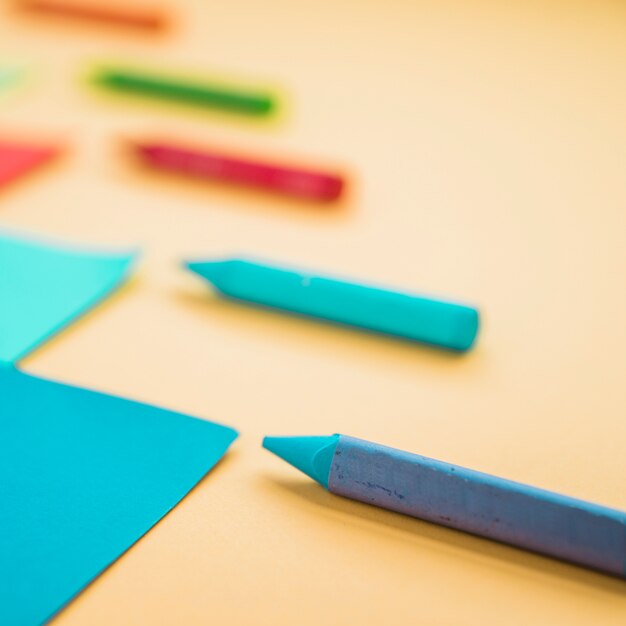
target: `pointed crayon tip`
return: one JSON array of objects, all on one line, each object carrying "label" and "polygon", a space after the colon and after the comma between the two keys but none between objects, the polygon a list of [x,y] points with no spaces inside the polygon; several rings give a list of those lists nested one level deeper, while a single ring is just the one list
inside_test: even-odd
[{"label": "pointed crayon tip", "polygon": [[137,154],[141,156],[150,158],[155,156],[158,152],[158,146],[153,144],[141,141],[131,140],[126,141],[127,146]]},{"label": "pointed crayon tip", "polygon": [[189,261],[183,260],[182,262],[182,266],[186,269],[198,274],[199,272],[200,267],[205,264],[205,262],[199,261]]},{"label": "pointed crayon tip", "polygon": [[186,261],[182,263],[185,268],[193,272],[217,286],[219,279],[223,274],[225,262],[223,261]]},{"label": "pointed crayon tip", "polygon": [[262,446],[321,484],[328,489],[328,481],[332,460],[340,435],[326,436],[282,437],[265,437]]}]

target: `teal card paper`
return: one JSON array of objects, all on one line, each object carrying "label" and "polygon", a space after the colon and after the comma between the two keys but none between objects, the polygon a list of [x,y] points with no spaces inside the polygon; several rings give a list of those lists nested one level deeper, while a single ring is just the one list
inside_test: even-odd
[{"label": "teal card paper", "polygon": [[173,412],[28,375],[7,364],[0,364],[0,625],[29,626],[47,621],[175,506],[219,460],[238,435],[233,429]]},{"label": "teal card paper", "polygon": [[131,253],[103,254],[46,244],[0,232],[0,361],[13,362],[17,361],[68,323],[94,305],[120,284],[127,276],[135,255]]}]

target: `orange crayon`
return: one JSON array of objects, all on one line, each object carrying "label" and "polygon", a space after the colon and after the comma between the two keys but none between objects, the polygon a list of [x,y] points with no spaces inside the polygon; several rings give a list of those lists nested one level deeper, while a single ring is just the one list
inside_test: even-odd
[{"label": "orange crayon", "polygon": [[141,9],[124,6],[115,7],[104,3],[100,4],[80,2],[73,2],[69,0],[22,0],[16,4],[18,9],[34,13],[47,14],[52,16],[65,17],[88,21],[99,22],[147,30],[162,30],[168,23],[165,15],[155,8],[149,8]]}]

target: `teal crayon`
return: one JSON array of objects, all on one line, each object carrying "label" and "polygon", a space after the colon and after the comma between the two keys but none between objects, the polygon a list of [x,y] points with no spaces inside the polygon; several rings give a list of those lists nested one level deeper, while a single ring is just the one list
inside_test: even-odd
[{"label": "teal crayon", "polygon": [[211,283],[219,293],[233,299],[398,337],[456,351],[466,351],[472,346],[478,332],[479,314],[474,307],[447,301],[321,276],[311,272],[286,268],[242,259],[226,259],[226,260],[189,262],[185,266]]},{"label": "teal crayon", "polygon": [[342,435],[319,437],[264,437],[263,446],[313,479],[332,493],[563,560],[626,579],[626,512],[610,508],[429,458]]}]

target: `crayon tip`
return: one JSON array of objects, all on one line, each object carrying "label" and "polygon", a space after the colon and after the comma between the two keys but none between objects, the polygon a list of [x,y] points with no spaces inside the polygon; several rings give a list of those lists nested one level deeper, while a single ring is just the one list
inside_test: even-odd
[{"label": "crayon tip", "polygon": [[187,261],[183,263],[184,267],[217,286],[219,280],[223,275],[224,267],[227,262],[223,261]]},{"label": "crayon tip", "polygon": [[340,436],[336,434],[331,436],[278,437],[265,437],[262,446],[301,471],[328,489],[328,480],[333,456]]},{"label": "crayon tip", "polygon": [[131,140],[127,142],[127,146],[138,155],[146,157],[153,157],[158,151],[158,147],[153,144],[140,141]]}]

